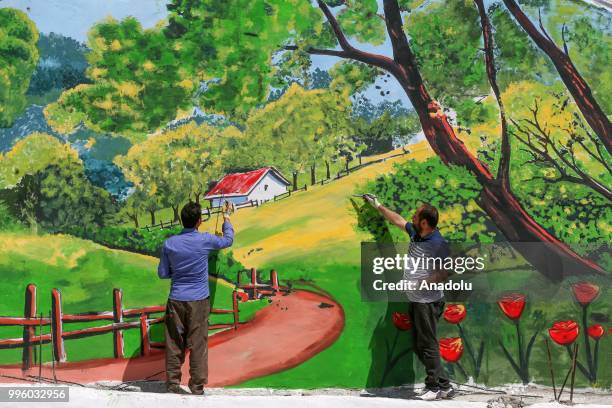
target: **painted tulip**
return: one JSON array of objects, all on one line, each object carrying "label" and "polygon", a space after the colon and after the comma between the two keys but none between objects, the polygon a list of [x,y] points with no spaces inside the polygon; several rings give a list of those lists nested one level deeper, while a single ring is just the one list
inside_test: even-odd
[{"label": "painted tulip", "polygon": [[583,306],[587,306],[598,296],[600,289],[597,285],[587,282],[580,282],[573,285],[572,288],[574,296],[577,302]]},{"label": "painted tulip", "polygon": [[526,302],[526,298],[523,294],[513,293],[504,296],[498,300],[498,304],[501,310],[508,318],[512,320],[516,320],[520,318],[524,309]]},{"label": "painted tulip", "polygon": [[439,344],[440,354],[443,359],[448,362],[455,363],[461,358],[464,350],[462,339],[458,337],[454,338],[444,338],[439,340]]},{"label": "painted tulip", "polygon": [[549,328],[549,334],[553,341],[560,345],[569,345],[575,341],[579,334],[579,326],[575,321],[569,320],[567,321],[561,321],[555,322],[551,328]]},{"label": "painted tulip", "polygon": [[412,328],[412,323],[409,315],[405,313],[395,312],[394,312],[392,316],[393,322],[396,328],[403,331],[406,331]]},{"label": "painted tulip", "polygon": [[465,319],[467,313],[465,305],[457,304],[449,304],[445,309],[443,316],[446,321],[452,324],[457,324],[461,322]]},{"label": "painted tulip", "polygon": [[605,334],[605,330],[603,326],[599,324],[595,324],[595,325],[590,326],[587,331],[589,336],[594,339],[598,340]]}]

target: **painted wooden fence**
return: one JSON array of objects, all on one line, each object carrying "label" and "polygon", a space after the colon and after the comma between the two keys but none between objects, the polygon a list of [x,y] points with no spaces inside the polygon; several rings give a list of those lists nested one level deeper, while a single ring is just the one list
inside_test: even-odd
[{"label": "painted wooden fence", "polygon": [[[244,290],[248,295],[250,299],[257,299],[261,296],[273,296],[280,292],[288,292],[289,288],[282,286],[280,286],[277,271],[273,269],[270,272],[270,280],[267,282],[260,282],[258,279],[258,274],[256,268],[252,268],[248,271],[238,271],[236,285],[239,288]],[[249,272],[250,281],[243,283],[241,277],[244,272]]]},{"label": "painted wooden fence", "polygon": [[[166,305],[126,309],[122,308],[122,290],[117,288],[113,289],[113,310],[109,311],[66,314],[62,312],[61,292],[55,288],[51,291],[51,313],[49,317],[37,316],[36,303],[37,291],[35,284],[28,284],[25,293],[24,317],[0,317],[0,326],[24,326],[22,338],[0,339],[0,349],[15,348],[23,348],[22,366],[25,371],[31,367],[33,360],[33,348],[40,345],[52,343],[53,359],[59,362],[66,361],[66,353],[64,347],[65,340],[78,339],[113,332],[114,358],[124,358],[123,330],[140,329],[141,355],[149,355],[151,348],[164,348],[164,342],[150,342],[150,326],[164,322],[164,316],[152,317],[152,315],[165,313]],[[238,296],[236,291],[232,291],[232,309],[211,308],[211,314],[232,315],[233,319],[232,323],[226,323],[209,325],[209,330],[214,330],[231,328],[237,329],[239,322]],[[87,328],[65,331],[65,324],[94,321],[110,321],[110,324]],[[47,334],[42,334],[42,326],[51,326],[51,332]],[[39,334],[36,336],[36,327],[39,327]]]}]

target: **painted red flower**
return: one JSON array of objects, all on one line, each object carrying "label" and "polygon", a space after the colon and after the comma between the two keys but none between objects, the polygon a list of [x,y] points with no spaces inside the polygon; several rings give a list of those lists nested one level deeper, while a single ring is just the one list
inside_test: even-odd
[{"label": "painted red flower", "polygon": [[411,329],[412,325],[409,314],[406,313],[394,312],[392,316],[393,322],[396,328],[403,331],[406,331]]},{"label": "painted red flower", "polygon": [[593,302],[598,295],[600,291],[599,286],[588,282],[580,282],[573,285],[572,288],[576,301],[583,306],[588,306],[592,302]]},{"label": "painted red flower", "polygon": [[501,310],[508,318],[512,320],[516,320],[520,318],[524,309],[526,302],[526,296],[518,293],[513,293],[504,296],[498,300],[498,304]]},{"label": "painted red flower", "polygon": [[452,324],[457,324],[465,319],[467,313],[465,305],[457,304],[449,304],[445,309],[443,316],[446,321]]},{"label": "painted red flower", "polygon": [[575,341],[579,334],[579,326],[575,321],[569,320],[567,321],[561,321],[555,322],[551,328],[549,328],[549,334],[553,341],[560,345],[569,345]]},{"label": "painted red flower", "polygon": [[592,338],[596,340],[598,340],[605,334],[605,330],[603,326],[599,324],[595,324],[595,325],[590,326],[587,331],[588,335]]},{"label": "painted red flower", "polygon": [[444,338],[439,340],[439,344],[440,354],[443,359],[448,362],[455,363],[461,358],[464,350],[462,339],[458,337],[454,338]]},{"label": "painted red flower", "polygon": [[238,297],[241,302],[245,302],[249,300],[249,295],[247,293],[243,292],[237,292]]}]

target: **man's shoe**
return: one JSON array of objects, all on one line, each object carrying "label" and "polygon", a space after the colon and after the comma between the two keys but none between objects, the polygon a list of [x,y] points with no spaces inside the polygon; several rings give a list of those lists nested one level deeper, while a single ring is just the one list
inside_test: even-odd
[{"label": "man's shoe", "polygon": [[206,396],[206,394],[204,390],[195,390],[191,389],[191,394],[194,395],[202,396]]},{"label": "man's shoe", "polygon": [[180,385],[176,384],[171,384],[166,387],[168,393],[182,394],[186,394],[186,391],[181,388]]},{"label": "man's shoe", "polygon": [[451,387],[447,389],[441,389],[439,395],[440,398],[445,399],[449,399],[453,398],[456,394],[455,388]]},{"label": "man's shoe", "polygon": [[431,401],[435,400],[439,398],[440,392],[427,389],[418,397],[422,400],[427,401]]}]

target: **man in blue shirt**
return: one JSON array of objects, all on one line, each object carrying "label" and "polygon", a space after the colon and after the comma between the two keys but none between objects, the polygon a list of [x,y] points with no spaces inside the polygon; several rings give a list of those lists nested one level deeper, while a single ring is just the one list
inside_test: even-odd
[{"label": "man in blue shirt", "polygon": [[[437,322],[443,313],[445,304],[442,290],[419,289],[406,291],[406,295],[410,303],[409,307],[411,319],[413,324],[414,348],[417,356],[426,369],[425,389],[420,398],[424,400],[434,400],[440,398],[451,398],[455,394],[440,360],[439,347],[437,335]],[[450,255],[448,244],[437,228],[438,218],[438,212],[435,207],[426,203],[419,207],[412,217],[411,222],[406,221],[401,215],[383,206],[373,194],[365,194],[364,199],[376,209],[387,220],[409,234],[411,241],[408,255],[412,258],[432,259],[437,258],[442,260]],[[422,281],[429,283],[440,282],[446,279],[448,275],[444,270],[439,270],[421,264],[404,271],[404,280],[415,282],[418,289]]]},{"label": "man in blue shirt", "polygon": [[224,212],[223,235],[218,236],[207,233],[201,233],[197,230],[201,223],[201,204],[190,202],[181,209],[181,221],[184,228],[180,233],[167,239],[163,244],[158,269],[158,276],[162,279],[171,279],[171,288],[167,303],[165,320],[166,356],[166,385],[169,392],[181,393],[180,383],[181,379],[181,367],[184,361],[186,349],[190,349],[190,373],[189,388],[193,394],[202,395],[204,386],[208,381],[208,318],[210,311],[208,274],[208,257],[211,251],[229,247],[233,244],[234,231],[229,219],[233,209],[232,203],[226,203]]}]

